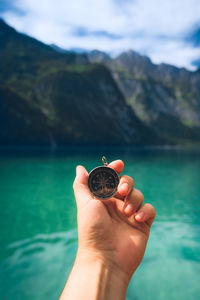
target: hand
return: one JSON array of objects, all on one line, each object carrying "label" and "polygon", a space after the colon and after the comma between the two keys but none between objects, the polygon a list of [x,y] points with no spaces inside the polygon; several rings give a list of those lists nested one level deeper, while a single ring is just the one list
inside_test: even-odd
[{"label": "hand", "polygon": [[[79,244],[77,256],[88,258],[88,261],[93,259],[98,259],[115,268],[118,273],[122,274],[122,279],[128,283],[133,273],[140,263],[143,257],[150,232],[150,228],[155,217],[155,208],[150,204],[146,204],[142,205],[144,198],[141,192],[134,188],[134,182],[132,178],[125,175],[120,178],[117,194],[113,198],[106,200],[100,200],[95,198],[91,193],[88,187],[88,173],[84,167],[78,165],[77,174],[73,185],[78,211],[78,234]],[[111,163],[109,166],[119,174],[123,171],[124,165],[120,159]]]}]

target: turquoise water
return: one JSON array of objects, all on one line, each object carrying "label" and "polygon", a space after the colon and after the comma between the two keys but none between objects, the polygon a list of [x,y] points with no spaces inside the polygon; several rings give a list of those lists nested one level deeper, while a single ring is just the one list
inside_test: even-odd
[{"label": "turquoise water", "polygon": [[148,300],[199,299],[200,288],[200,156],[198,152],[170,151],[134,151],[130,149],[122,150],[94,150],[89,152],[83,150],[56,154],[39,153],[31,154],[1,154],[0,159],[0,299],[31,299],[50,299],[57,299],[63,287],[72,266],[77,246],[76,215],[76,208],[72,188],[76,164],[83,164],[90,170],[101,163],[100,157],[104,154],[110,160],[121,158],[125,163],[124,173],[134,177],[137,187],[143,191],[146,202],[150,202],[156,207],[157,217],[152,229],[150,239],[144,259],[129,285],[127,299]]}]

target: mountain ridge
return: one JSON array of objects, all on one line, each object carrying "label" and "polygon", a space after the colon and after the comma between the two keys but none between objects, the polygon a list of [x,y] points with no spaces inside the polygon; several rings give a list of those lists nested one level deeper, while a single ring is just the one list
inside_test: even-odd
[{"label": "mountain ridge", "polygon": [[0,77],[0,146],[8,146],[39,146],[60,146],[72,144],[77,145],[88,144],[101,145],[105,144],[116,145],[154,145],[163,144],[163,139],[156,134],[138,119],[122,95],[108,68],[102,65],[89,62],[85,54],[77,54],[72,52],[60,53],[41,42],[26,35],[20,33],[0,20],[0,66],[1,70]]},{"label": "mountain ridge", "polygon": [[[138,118],[158,134],[162,135],[173,140],[184,139],[199,140],[200,133],[200,71],[196,71],[192,72],[184,68],[180,68],[165,64],[154,65],[149,58],[141,55],[134,51],[130,50],[112,59],[105,61],[99,59],[103,57],[102,51],[96,53],[96,61],[105,64],[110,70],[128,104],[130,104],[133,110],[136,114]],[[94,56],[88,55],[89,61],[95,62]]]}]

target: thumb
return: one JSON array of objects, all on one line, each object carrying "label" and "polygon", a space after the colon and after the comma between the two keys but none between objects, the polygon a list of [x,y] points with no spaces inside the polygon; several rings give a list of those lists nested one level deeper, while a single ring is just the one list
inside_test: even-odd
[{"label": "thumb", "polygon": [[76,169],[76,176],[73,185],[74,192],[77,205],[77,206],[87,202],[91,195],[90,191],[88,187],[88,173],[84,167],[82,166],[77,166]]}]

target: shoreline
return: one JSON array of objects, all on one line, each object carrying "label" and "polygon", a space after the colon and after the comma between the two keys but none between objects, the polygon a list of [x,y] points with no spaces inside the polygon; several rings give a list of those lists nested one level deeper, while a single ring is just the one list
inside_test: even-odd
[{"label": "shoreline", "polygon": [[200,145],[171,145],[149,146],[144,146],[116,145],[110,146],[112,145],[70,145],[66,146],[53,147],[45,146],[0,146],[0,154],[9,153],[48,153],[52,154],[65,153],[69,153],[73,152],[78,153],[81,151],[83,153],[101,151],[113,152],[118,151],[138,152],[159,151],[163,152],[164,151],[168,152],[172,151],[185,152],[191,151],[192,152],[200,152]]}]

